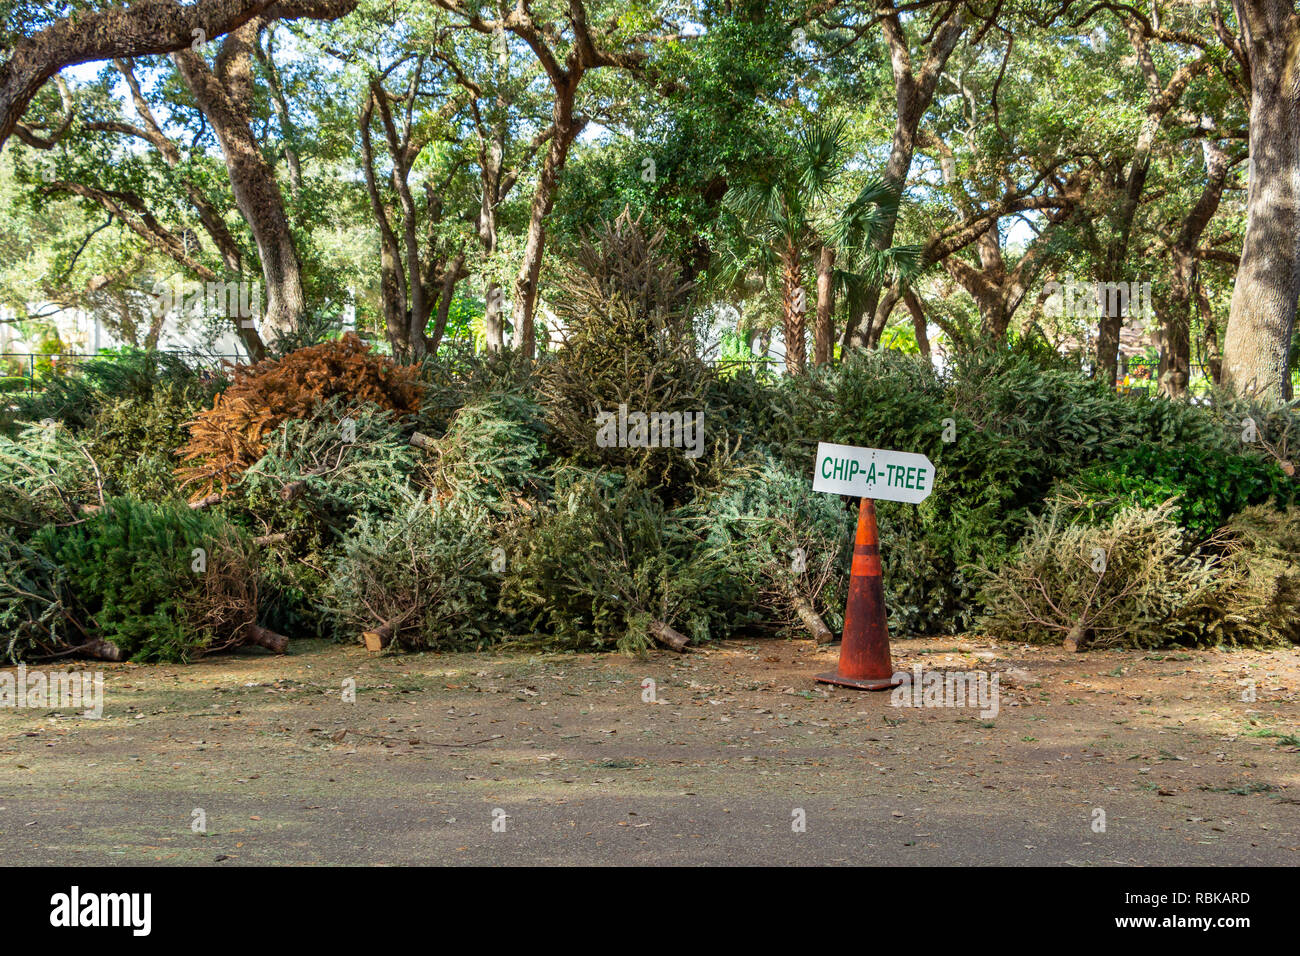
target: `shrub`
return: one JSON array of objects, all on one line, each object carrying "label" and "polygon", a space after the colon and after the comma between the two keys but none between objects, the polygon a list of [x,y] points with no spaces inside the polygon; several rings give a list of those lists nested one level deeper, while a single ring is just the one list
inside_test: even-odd
[{"label": "shrub", "polygon": [[[1027,341],[1009,349],[974,348],[962,352],[941,376],[921,359],[892,352],[850,354],[841,365],[782,382],[766,401],[759,383],[716,384],[711,391],[728,401],[727,421],[755,440],[769,439],[775,453],[796,474],[809,474],[818,440],[923,453],[936,464],[938,492],[920,506],[883,504],[878,508],[886,589],[893,627],[900,633],[931,634],[960,632],[970,626],[983,608],[971,566],[995,567],[1014,548],[1054,491],[1089,467],[1103,474],[1113,462],[1140,461],[1150,448],[1186,448],[1185,456],[1228,462],[1245,476],[1259,476],[1271,467],[1263,456],[1241,457],[1240,425],[1230,425],[1218,410],[1137,395],[1117,395],[1073,369],[1061,357]],[[1204,516],[1198,532],[1212,531],[1235,507],[1260,498],[1256,490],[1236,499],[1230,485],[1221,507]],[[1152,506],[1178,490],[1162,485],[1139,497],[1121,500]],[[1283,434],[1282,424],[1269,419],[1267,435]],[[1098,517],[1098,521],[1114,516],[1113,506]]]},{"label": "shrub", "polygon": [[437,438],[445,433],[455,414],[460,408],[477,400],[489,400],[497,398],[515,399],[526,402],[536,402],[536,365],[524,358],[522,352],[508,348],[500,351],[475,353],[459,348],[445,348],[436,356],[427,356],[420,367],[422,401],[419,413],[419,429]]},{"label": "shrub", "polygon": [[475,399],[457,411],[445,434],[435,445],[431,471],[433,484],[439,498],[479,504],[498,512],[504,512],[545,496],[548,482],[542,472],[545,428],[540,407],[526,398],[502,392]]},{"label": "shrub", "polygon": [[953,413],[948,408],[944,386],[929,363],[918,357],[891,351],[856,351],[850,353],[840,365],[811,371],[808,375],[787,379],[777,388],[789,394],[784,402],[778,396],[758,429],[790,469],[810,475],[818,441],[865,446],[914,450],[925,453],[939,448],[944,419]]},{"label": "shrub", "polygon": [[343,639],[336,629],[337,621],[327,602],[333,565],[318,565],[317,560],[328,560],[335,554],[333,550],[304,558],[296,554],[293,546],[267,545],[259,549],[259,616],[266,627],[273,631],[289,635],[295,639],[310,637],[329,639]]},{"label": "shrub", "polygon": [[1240,452],[1240,442],[1208,410],[1183,403],[1115,393],[1029,346],[1011,350],[976,349],[959,355],[953,367],[941,378],[922,358],[889,352],[852,354],[839,366],[782,386],[792,398],[775,404],[772,419],[763,425],[782,457],[797,471],[810,466],[817,440],[921,452],[935,461],[949,498],[997,500],[1013,522],[1019,509],[1040,510],[1053,483],[1090,466],[1111,461],[1131,450],[1157,445]]},{"label": "shrub", "polygon": [[261,568],[265,584],[264,613],[269,626],[297,635],[305,633],[328,636],[333,624],[319,600],[340,546],[358,518],[381,518],[404,506],[422,472],[421,453],[409,445],[404,429],[391,412],[367,404],[351,408],[346,397],[337,395],[312,409],[306,418],[288,420],[266,438],[266,453],[243,474],[224,505],[238,519],[250,522],[266,545],[261,553]]},{"label": "shrub", "polygon": [[990,400],[980,390],[942,379],[925,360],[898,352],[854,352],[842,364],[782,385],[765,421],[753,430],[770,436],[785,465],[796,475],[811,475],[817,440],[925,453],[937,466],[939,492],[918,506],[882,502],[877,506],[885,586],[893,630],[898,633],[923,634],[955,633],[968,627],[978,612],[978,586],[962,569],[968,562],[999,557],[1017,540],[1038,501],[1036,495],[1051,473],[1054,455],[1039,442],[1023,440],[1025,429],[1013,427],[965,401],[968,392],[980,401]]},{"label": "shrub", "polygon": [[1262,639],[1300,645],[1300,508],[1292,506],[1282,511],[1265,504],[1245,509],[1230,520],[1221,538],[1227,554],[1227,564],[1236,574],[1228,589],[1228,612],[1260,635]]},{"label": "shrub", "polygon": [[201,498],[219,490],[224,493],[237,477],[264,455],[267,436],[287,420],[307,418],[314,408],[333,396],[345,396],[354,404],[370,403],[403,415],[417,411],[420,401],[415,370],[369,352],[369,348],[353,333],[339,340],[297,350],[279,358],[233,369],[233,383],[192,423],[189,442],[181,452],[182,466],[177,470],[184,490],[194,498]]},{"label": "shrub", "polygon": [[812,492],[808,481],[766,457],[733,471],[718,490],[706,496],[694,508],[707,546],[717,551],[736,590],[731,613],[739,623],[757,611],[762,618],[788,627],[813,626],[807,612],[820,613],[823,623],[835,631],[841,629],[854,520],[838,497]]},{"label": "shrub", "polygon": [[957,494],[955,502],[933,495],[919,506],[882,501],[877,503],[884,585],[891,632],[900,635],[928,636],[961,633],[969,629],[981,610],[978,577],[970,572],[972,562],[999,563],[1015,542],[1019,525],[1009,520],[1001,504],[990,500],[969,502]]},{"label": "shrub", "polygon": [[287,420],[266,436],[264,454],[243,473],[231,502],[243,507],[257,520],[263,533],[306,531],[317,547],[332,543],[346,533],[354,517],[385,515],[408,498],[412,480],[420,468],[421,453],[410,446],[403,427],[391,412],[370,404],[353,405],[350,399],[338,395],[309,410],[303,418]]},{"label": "shrub", "polygon": [[618,413],[621,404],[636,413],[704,413],[708,372],[696,353],[688,304],[691,285],[680,279],[680,267],[662,251],[663,230],[648,238],[626,212],[614,224],[606,224],[580,247],[574,261],[564,264],[562,282],[566,295],[554,306],[565,327],[565,340],[552,359],[538,370],[553,452],[587,466],[604,466],[627,472],[642,483],[679,487],[696,472],[699,460],[686,457],[680,449],[602,446],[597,441],[597,421],[600,413]]},{"label": "shrub", "polygon": [[147,401],[158,387],[169,386],[197,404],[208,401],[225,382],[218,376],[206,376],[179,356],[165,352],[129,348],[117,353],[107,353],[80,363],[73,372],[48,378],[40,391],[15,399],[17,419],[28,421],[52,419],[62,422],[75,431],[89,427],[105,406],[124,399]]},{"label": "shrub", "polygon": [[1242,398],[1223,390],[1216,390],[1211,395],[1211,414],[1230,443],[1230,450],[1253,454],[1278,462],[1290,474],[1294,474],[1295,460],[1300,454],[1300,396],[1284,403],[1263,404],[1252,398]]},{"label": "shrub", "polygon": [[1092,521],[1107,519],[1123,506],[1152,507],[1176,497],[1175,519],[1198,541],[1207,538],[1244,507],[1271,501],[1281,505],[1294,498],[1294,485],[1274,462],[1263,458],[1202,448],[1170,447],[1147,444],[1122,453],[1115,460],[1086,469],[1069,483],[1084,511]]},{"label": "shrub", "polygon": [[341,631],[357,640],[363,631],[383,626],[392,630],[393,646],[409,650],[450,649],[480,646],[488,641],[494,619],[498,574],[492,570],[492,528],[487,511],[475,507],[447,506],[415,498],[387,520],[364,516],[344,543],[330,580],[328,598]]},{"label": "shrub", "polygon": [[13,662],[58,654],[89,642],[89,636],[83,633],[63,601],[65,570],[43,550],[25,544],[4,529],[0,529],[0,634],[5,636],[5,659]]},{"label": "shrub", "polygon": [[[724,440],[739,451],[749,452],[767,448],[788,465],[799,461],[808,448],[802,441],[808,436],[797,434],[798,425],[794,424],[792,388],[775,388],[765,373],[746,368],[740,368],[709,376],[706,382],[705,403],[716,440]],[[810,368],[808,374],[814,376],[824,374],[820,369]],[[793,452],[784,447],[792,438],[795,443]]]},{"label": "shrub", "polygon": [[1229,449],[1232,438],[1206,409],[1188,403],[1136,394],[1118,394],[1097,380],[1088,378],[1057,355],[1032,344],[1008,350],[980,348],[960,355],[948,375],[954,406],[965,413],[974,427],[1013,439],[1039,452],[1043,470],[1035,484],[1041,490],[1058,476],[1146,443]]}]

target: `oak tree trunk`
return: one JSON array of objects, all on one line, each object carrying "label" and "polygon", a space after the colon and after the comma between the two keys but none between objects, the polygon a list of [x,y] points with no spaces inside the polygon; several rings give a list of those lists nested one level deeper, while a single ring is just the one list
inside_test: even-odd
[{"label": "oak tree trunk", "polygon": [[487,351],[498,352],[504,348],[504,339],[503,288],[492,273],[494,269],[493,259],[498,247],[497,206],[502,199],[502,168],[504,160],[504,131],[499,124],[493,129],[491,139],[480,147],[481,191],[477,231],[484,254],[487,275],[484,280],[484,331]]},{"label": "oak tree trunk", "polygon": [[1251,98],[1249,125],[1249,182],[1246,230],[1233,292],[1223,351],[1223,382],[1234,391],[1266,400],[1281,400],[1289,394],[1288,358],[1300,286],[1300,74],[1300,25],[1292,3],[1281,0],[1233,0],[1250,68]]},{"label": "oak tree trunk", "polygon": [[571,144],[586,123],[573,116],[573,90],[569,90],[566,96],[558,94],[554,109],[555,131],[545,155],[531,203],[529,224],[523,257],[515,282],[512,316],[518,346],[526,358],[534,358],[536,354],[534,318],[545,241],[546,221],[554,206],[555,195]]},{"label": "oak tree trunk", "polygon": [[1193,298],[1199,291],[1198,284],[1196,250],[1203,232],[1220,204],[1227,177],[1232,164],[1227,153],[1208,140],[1204,145],[1207,179],[1200,196],[1186,217],[1175,240],[1171,253],[1173,267],[1167,293],[1156,298],[1157,314],[1160,322],[1159,337],[1161,346],[1158,373],[1159,391],[1170,397],[1183,397],[1186,393],[1190,382],[1191,362],[1191,333]]},{"label": "oak tree trunk", "polygon": [[64,68],[83,63],[166,53],[191,46],[195,30],[202,30],[210,40],[240,26],[272,5],[273,0],[201,0],[186,5],[174,0],[138,0],[134,3],[96,11],[79,11],[77,16],[57,19],[38,32],[15,43],[0,64],[0,146],[12,134],[28,105],[48,79]]},{"label": "oak tree trunk", "polygon": [[[881,24],[890,52],[896,104],[896,122],[884,178],[900,192],[905,187],[914,157],[920,123],[932,100],[940,77],[965,28],[965,12],[959,4],[952,6],[938,25],[931,31],[928,48],[920,70],[914,70],[909,44],[898,9],[890,2],[882,8],[888,11],[881,16]],[[880,286],[868,290],[865,307],[846,326],[841,343],[847,347],[874,347],[898,298],[883,296]],[[874,246],[881,251],[892,246],[896,224],[896,209],[888,218]]]},{"label": "oak tree trunk", "polygon": [[249,226],[257,246],[265,287],[265,312],[262,318],[262,338],[268,345],[295,329],[306,307],[300,262],[275,172],[263,156],[251,126],[251,51],[262,22],[255,19],[230,35],[223,44],[222,57],[230,50],[223,83],[192,49],[181,50],[171,55],[181,74],[217,135],[238,209]]}]

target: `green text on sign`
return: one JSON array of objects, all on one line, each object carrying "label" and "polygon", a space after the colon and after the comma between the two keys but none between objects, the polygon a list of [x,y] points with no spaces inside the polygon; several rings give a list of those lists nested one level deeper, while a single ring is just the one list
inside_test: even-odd
[{"label": "green text on sign", "polygon": [[919,504],[932,492],[935,470],[927,456],[905,452],[857,447],[822,442],[818,446],[813,485],[814,491]]}]

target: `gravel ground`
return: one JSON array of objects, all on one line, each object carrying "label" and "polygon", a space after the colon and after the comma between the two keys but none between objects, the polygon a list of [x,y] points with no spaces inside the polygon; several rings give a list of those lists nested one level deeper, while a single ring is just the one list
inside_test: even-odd
[{"label": "gravel ground", "polygon": [[[180,666],[105,665],[105,716],[97,721],[58,711],[0,709],[0,844],[7,864],[693,864],[1043,864],[1078,865],[1300,863],[1300,661],[1294,652],[1088,652],[1000,645],[976,638],[895,641],[895,668],[997,674],[997,714],[976,706],[903,707],[887,693],[854,693],[813,683],[812,674],[833,669],[837,650],[799,641],[729,642],[683,656],[541,655],[517,652],[372,656],[360,648],[298,641],[286,657],[249,653]],[[342,699],[354,681],[355,703]]]}]

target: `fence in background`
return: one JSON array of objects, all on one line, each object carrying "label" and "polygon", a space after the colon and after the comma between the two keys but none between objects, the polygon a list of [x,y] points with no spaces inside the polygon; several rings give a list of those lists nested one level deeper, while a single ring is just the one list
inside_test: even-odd
[{"label": "fence in background", "polygon": [[[30,394],[41,387],[42,378],[52,375],[73,373],[88,360],[113,361],[119,357],[113,352],[89,353],[70,353],[0,352],[0,393],[26,391]],[[246,357],[238,353],[216,353],[182,350],[156,350],[162,353],[184,358],[187,364],[218,369],[225,361],[246,362]],[[46,372],[47,361],[50,368]]]},{"label": "fence in background", "polygon": [[[1128,361],[1121,361],[1118,377],[1117,390],[1123,393],[1128,393],[1140,391],[1153,395],[1159,392],[1159,379],[1158,366],[1154,364]],[[1208,366],[1193,363],[1190,367],[1189,374],[1188,393],[1190,397],[1195,398],[1208,396],[1213,386],[1213,380]]]}]

